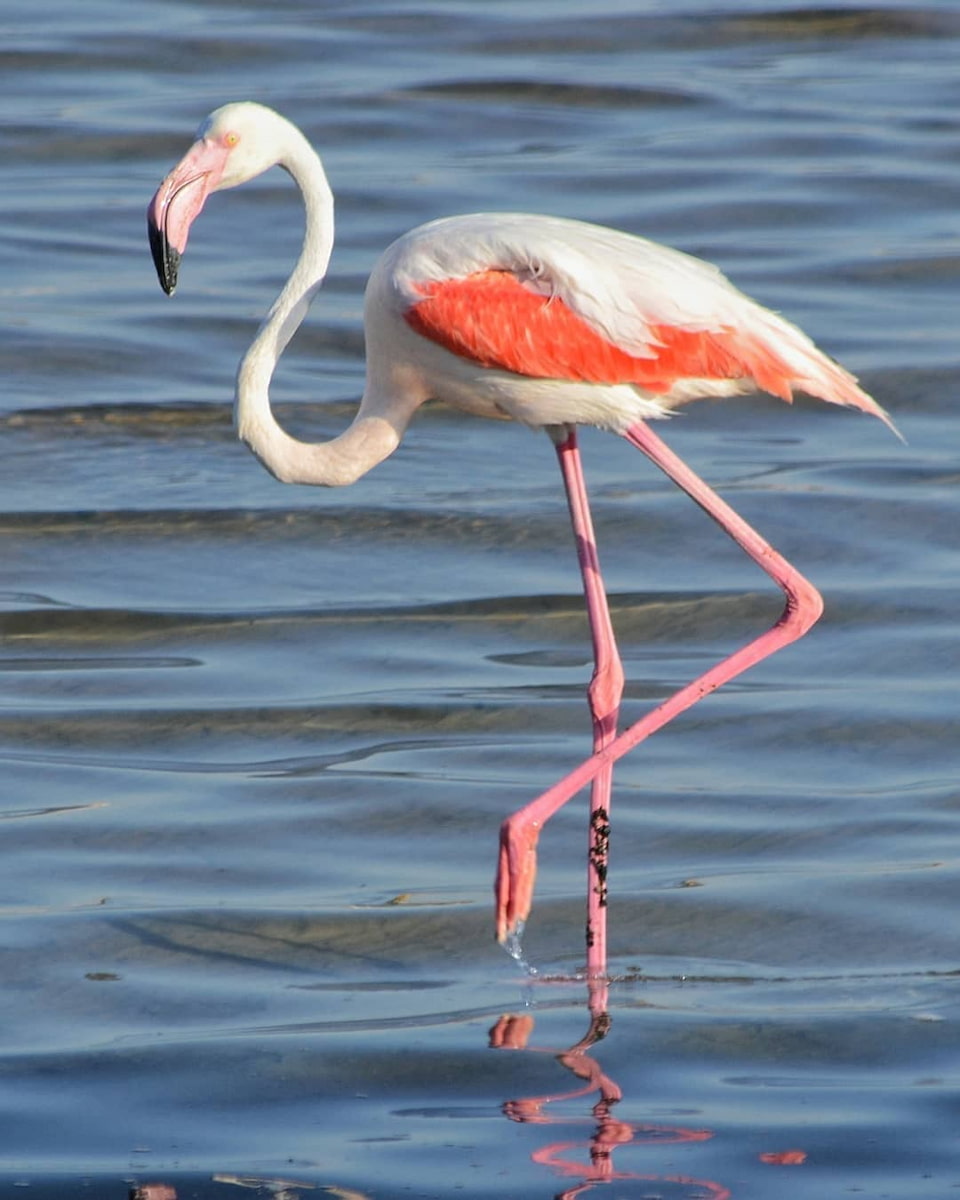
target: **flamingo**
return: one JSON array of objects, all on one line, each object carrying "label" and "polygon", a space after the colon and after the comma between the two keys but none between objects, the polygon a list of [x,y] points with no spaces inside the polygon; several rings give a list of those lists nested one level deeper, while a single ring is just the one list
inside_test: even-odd
[{"label": "flamingo", "polygon": [[[189,151],[165,178],[148,206],[148,231],[162,290],[172,295],[191,226],[211,192],[239,186],[277,164],[291,175],[303,194],[307,224],[300,258],[238,367],[235,412],[238,434],[265,467],[281,482],[328,486],[351,484],[395,451],[419,406],[434,398],[476,416],[513,420],[546,432],[555,446],[573,527],[593,645],[594,668],[587,695],[593,726],[593,752],[577,769],[502,822],[495,894],[497,937],[519,957],[519,935],[532,907],[538,837],[545,822],[577,792],[591,783],[588,865],[587,979],[607,979],[606,911],[611,772],[615,760],[708,693],[808,631],[823,611],[820,593],[670,450],[648,424],[695,399],[763,391],[790,403],[795,391],[872,414],[894,428],[887,413],[797,327],[745,296],[711,264],[636,236],[572,219],[512,213],[482,213],[436,219],[403,235],[386,249],[372,271],[365,293],[366,381],[356,416],[344,433],[324,443],[304,443],[284,432],[271,411],[268,387],[279,357],[305,316],[326,274],[334,239],[333,197],[319,156],[296,125],[263,105],[242,101],[221,106],[204,120]],[[619,733],[618,716],[624,680],[600,569],[576,434],[581,424],[616,433],[643,453],[719,524],[785,593],[786,606],[777,623]]]}]

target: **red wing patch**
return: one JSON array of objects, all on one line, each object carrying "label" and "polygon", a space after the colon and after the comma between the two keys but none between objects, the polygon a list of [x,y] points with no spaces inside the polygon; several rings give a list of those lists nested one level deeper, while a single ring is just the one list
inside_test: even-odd
[{"label": "red wing patch", "polygon": [[791,369],[766,345],[728,326],[715,331],[692,331],[668,325],[652,325],[649,357],[636,357],[603,337],[561,299],[540,295],[526,288],[511,272],[493,270],[420,286],[424,298],[411,306],[403,316],[414,331],[461,357],[486,367],[537,378],[570,380],[601,384],[634,384],[654,393],[666,393],[681,379],[754,379],[758,386],[789,401]]}]

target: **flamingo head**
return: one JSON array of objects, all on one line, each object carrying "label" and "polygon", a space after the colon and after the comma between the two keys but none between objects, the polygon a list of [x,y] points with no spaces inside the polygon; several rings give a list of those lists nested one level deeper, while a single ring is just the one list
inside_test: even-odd
[{"label": "flamingo head", "polygon": [[163,181],[149,204],[147,218],[151,251],[162,289],[170,296],[175,290],[181,256],[185,249],[190,228],[211,192],[237,186],[262,173],[282,160],[287,131],[293,128],[286,120],[269,108],[249,101],[226,104],[209,115],[199,128],[194,144]]}]

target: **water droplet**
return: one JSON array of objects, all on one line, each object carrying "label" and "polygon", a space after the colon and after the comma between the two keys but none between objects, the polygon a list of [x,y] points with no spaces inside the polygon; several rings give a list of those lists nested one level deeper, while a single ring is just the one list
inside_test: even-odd
[{"label": "water droplet", "polygon": [[518,922],[515,931],[509,934],[504,943],[504,947],[507,952],[517,963],[527,976],[534,977],[538,975],[537,969],[527,962],[523,953],[522,944],[523,922]]}]

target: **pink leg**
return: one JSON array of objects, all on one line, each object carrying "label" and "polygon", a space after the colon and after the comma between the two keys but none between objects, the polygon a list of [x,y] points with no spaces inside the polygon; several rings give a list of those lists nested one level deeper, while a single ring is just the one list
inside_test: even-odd
[{"label": "pink leg", "polygon": [[[610,617],[606,593],[600,572],[595,538],[575,430],[571,428],[562,441],[557,441],[556,449],[567,496],[583,583],[594,654],[595,669],[588,690],[588,698],[593,724],[593,749],[595,753],[609,745],[615,737],[624,676]],[[591,792],[588,857],[588,894],[586,937],[588,978],[597,979],[606,973],[607,878],[612,764],[606,764],[593,779]]]},{"label": "pink leg", "polygon": [[808,631],[822,613],[822,600],[818,591],[678,458],[646,424],[637,422],[623,436],[646,455],[705,510],[784,591],[787,605],[775,625],[670,697],[606,745],[541,796],[506,819],[501,827],[499,868],[495,888],[497,903],[497,936],[502,941],[515,932],[530,912],[536,868],[536,849],[539,832],[547,820],[587,783],[597,778],[637,744],[718,687]]}]

